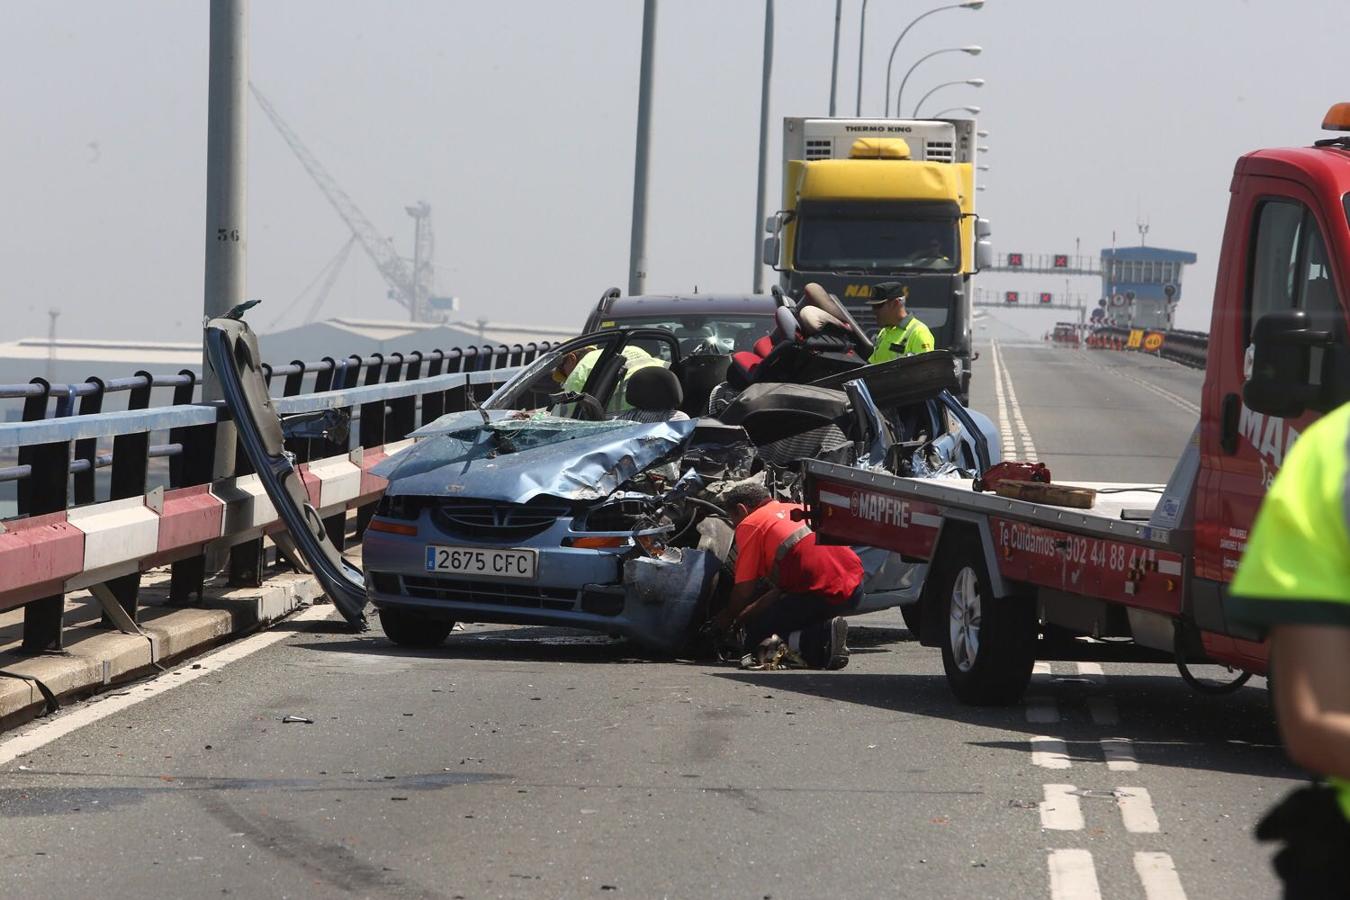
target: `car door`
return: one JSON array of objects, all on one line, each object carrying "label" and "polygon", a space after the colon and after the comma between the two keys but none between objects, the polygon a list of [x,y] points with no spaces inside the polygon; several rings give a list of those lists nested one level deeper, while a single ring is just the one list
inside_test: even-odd
[{"label": "car door", "polygon": [[[1259,178],[1260,195],[1254,205],[1246,259],[1245,284],[1232,286],[1241,290],[1240,321],[1231,323],[1238,332],[1244,353],[1240,370],[1235,365],[1221,390],[1222,419],[1220,445],[1205,453],[1206,481],[1219,490],[1203,489],[1196,531],[1196,558],[1206,576],[1230,582],[1245,547],[1248,531],[1264,495],[1295,439],[1320,414],[1310,411],[1290,420],[1256,413],[1241,403],[1242,384],[1250,374],[1252,333],[1258,319],[1269,313],[1294,309],[1307,310],[1314,328],[1330,330],[1344,341],[1343,285],[1333,267],[1325,238],[1327,223],[1320,222],[1312,196],[1297,183],[1274,178]],[[1319,374],[1322,350],[1314,349],[1312,371]]]}]

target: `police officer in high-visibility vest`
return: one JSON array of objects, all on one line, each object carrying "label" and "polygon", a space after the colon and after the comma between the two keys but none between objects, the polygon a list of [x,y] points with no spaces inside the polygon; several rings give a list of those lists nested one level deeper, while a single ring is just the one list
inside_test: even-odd
[{"label": "police officer in high-visibility vest", "polygon": [[1262,505],[1231,587],[1227,610],[1232,619],[1270,628],[1271,684],[1279,725],[1289,757],[1326,781],[1294,792],[1264,818],[1257,828],[1258,839],[1283,842],[1274,864],[1285,883],[1286,899],[1350,897],[1350,511],[1350,403],[1309,426],[1289,452]]},{"label": "police officer in high-visibility vest", "polygon": [[867,302],[871,305],[881,330],[874,342],[874,351],[867,361],[871,364],[883,363],[900,357],[933,351],[935,344],[933,334],[925,324],[906,310],[908,288],[899,282],[886,282],[875,285]]}]

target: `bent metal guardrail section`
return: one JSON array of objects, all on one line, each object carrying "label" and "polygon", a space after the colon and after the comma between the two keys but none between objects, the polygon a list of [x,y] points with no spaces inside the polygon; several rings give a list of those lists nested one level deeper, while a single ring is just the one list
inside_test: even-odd
[{"label": "bent metal guardrail section", "polygon": [[[173,377],[140,372],[129,378],[57,386],[39,378],[25,385],[0,385],[0,398],[22,398],[24,421],[0,424],[0,448],[18,451],[17,465],[0,467],[0,481],[18,481],[18,516],[0,521],[0,611],[24,608],[23,649],[34,654],[61,650],[65,593],[89,587],[113,619],[134,627],[142,572],[161,565],[171,566],[170,602],[185,605],[200,601],[207,572],[227,553],[230,584],[255,587],[262,582],[262,536],[282,526],[244,453],[236,453],[232,477],[212,480],[219,425],[230,418],[223,404],[192,402],[199,377],[186,369]],[[546,342],[333,359],[265,368],[269,385],[282,381],[275,405],[281,415],[337,410],[350,414],[351,434],[287,439],[309,495],[336,546],[343,547],[347,510],[356,507],[358,535],[386,483],[368,471],[375,463],[406,445],[409,433],[445,413],[470,408],[469,395],[479,400],[554,344]],[[168,458],[168,486],[147,491],[150,459]],[[128,391],[127,411],[101,412],[107,394]],[[95,471],[111,468],[107,499],[96,498]],[[173,388],[170,406],[149,407],[153,388]],[[169,440],[152,446],[150,434],[165,432]],[[111,452],[99,452],[100,443],[111,440]]]}]

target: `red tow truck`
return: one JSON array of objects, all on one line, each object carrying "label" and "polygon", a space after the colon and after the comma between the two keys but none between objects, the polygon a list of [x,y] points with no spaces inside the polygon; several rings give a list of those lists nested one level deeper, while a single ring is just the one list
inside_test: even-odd
[{"label": "red tow truck", "polygon": [[[1096,491],[1087,509],[1021,498],[1036,491],[999,490],[997,469],[979,486],[963,480],[919,480],[814,461],[806,463],[804,489],[808,518],[823,540],[888,549],[929,565],[917,609],[907,610],[924,646],[940,646],[949,683],[958,699],[971,704],[1015,703],[1025,691],[1037,656],[1054,657],[1057,644],[1086,636],[1140,658],[1172,658],[1193,685],[1188,668],[1202,662],[1228,666],[1236,678],[1207,687],[1228,690],[1267,670],[1267,649],[1262,635],[1225,615],[1226,594],[1262,497],[1298,434],[1316,417],[1350,399],[1350,340],[1346,335],[1350,292],[1350,104],[1336,104],[1327,115],[1322,128],[1346,133],[1305,148],[1259,150],[1241,157],[1236,163],[1216,285],[1200,421],[1166,486],[1080,485]],[[1004,472],[1008,481],[1043,481],[1046,470],[1012,462]]]}]

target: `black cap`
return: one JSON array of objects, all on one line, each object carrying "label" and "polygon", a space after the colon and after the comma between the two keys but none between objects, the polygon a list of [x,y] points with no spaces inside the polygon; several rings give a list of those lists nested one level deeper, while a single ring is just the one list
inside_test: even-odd
[{"label": "black cap", "polygon": [[871,294],[866,302],[873,305],[882,303],[894,298],[907,298],[908,288],[900,282],[883,282],[873,286]]}]

